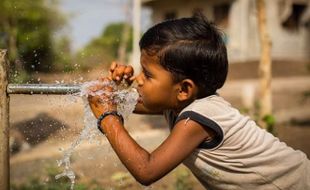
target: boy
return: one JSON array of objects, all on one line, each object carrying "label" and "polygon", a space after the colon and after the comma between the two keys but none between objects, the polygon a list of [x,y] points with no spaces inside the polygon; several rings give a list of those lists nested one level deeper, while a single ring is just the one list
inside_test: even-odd
[{"label": "boy", "polygon": [[115,110],[113,103],[107,105],[102,103],[107,97],[88,97],[93,112],[98,119],[99,128],[103,131],[120,159],[137,181],[144,185],[148,185],[160,179],[180,164],[184,163],[207,189],[219,189],[223,190],[236,189],[258,189],[265,190],[288,189],[305,190],[310,189],[310,164],[305,154],[290,148],[273,136],[260,128],[248,117],[242,115],[215,92],[222,87],[226,79],[228,68],[226,48],[219,31],[201,15],[190,18],[185,18],[163,22],[149,29],[143,36],[140,42],[142,72],[134,78],[132,67],[112,63],[110,70],[110,79],[119,82],[124,79],[130,84],[135,80],[138,85],[137,89],[140,96],[134,113],[149,114],[163,114],[168,122],[171,132],[165,141],[151,153],[148,152],[138,145],[129,135],[123,125],[122,118]]}]

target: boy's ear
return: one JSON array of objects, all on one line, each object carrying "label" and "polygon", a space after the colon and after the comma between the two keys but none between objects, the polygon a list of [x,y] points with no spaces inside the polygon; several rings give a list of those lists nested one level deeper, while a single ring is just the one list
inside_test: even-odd
[{"label": "boy's ear", "polygon": [[191,99],[195,97],[196,97],[198,90],[196,85],[192,80],[188,79],[183,79],[179,84],[179,91],[177,97],[179,101],[186,101]]}]

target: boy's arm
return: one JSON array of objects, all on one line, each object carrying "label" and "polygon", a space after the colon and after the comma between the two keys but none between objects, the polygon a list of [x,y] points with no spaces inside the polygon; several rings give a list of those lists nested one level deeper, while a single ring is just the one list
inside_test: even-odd
[{"label": "boy's arm", "polygon": [[198,145],[208,137],[213,136],[212,131],[206,129],[199,124],[191,120],[188,121],[182,120],[177,123],[168,137],[162,144],[151,153],[148,152],[139,145],[128,133],[117,116],[110,115],[103,119],[101,125],[106,134],[107,137],[114,150],[122,162],[134,177],[143,185],[149,185],[161,178],[176,167],[198,147]]}]

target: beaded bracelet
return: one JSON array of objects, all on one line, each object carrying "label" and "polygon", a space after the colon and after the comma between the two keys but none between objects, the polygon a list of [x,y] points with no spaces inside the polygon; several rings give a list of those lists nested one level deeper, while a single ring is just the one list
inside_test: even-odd
[{"label": "beaded bracelet", "polygon": [[111,115],[118,116],[120,118],[122,125],[124,122],[123,116],[116,111],[109,111],[107,112],[106,112],[99,116],[98,120],[97,121],[97,126],[101,133],[102,132],[104,134],[103,130],[101,128],[101,122],[106,116]]}]

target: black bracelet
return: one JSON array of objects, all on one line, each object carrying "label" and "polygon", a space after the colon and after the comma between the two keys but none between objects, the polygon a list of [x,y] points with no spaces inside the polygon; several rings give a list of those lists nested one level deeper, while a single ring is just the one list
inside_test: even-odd
[{"label": "black bracelet", "polygon": [[98,120],[97,121],[97,126],[100,131],[104,134],[103,130],[101,128],[101,122],[106,116],[111,115],[118,116],[120,118],[122,125],[124,122],[123,116],[116,111],[109,111],[107,112],[106,112],[99,116]]}]

